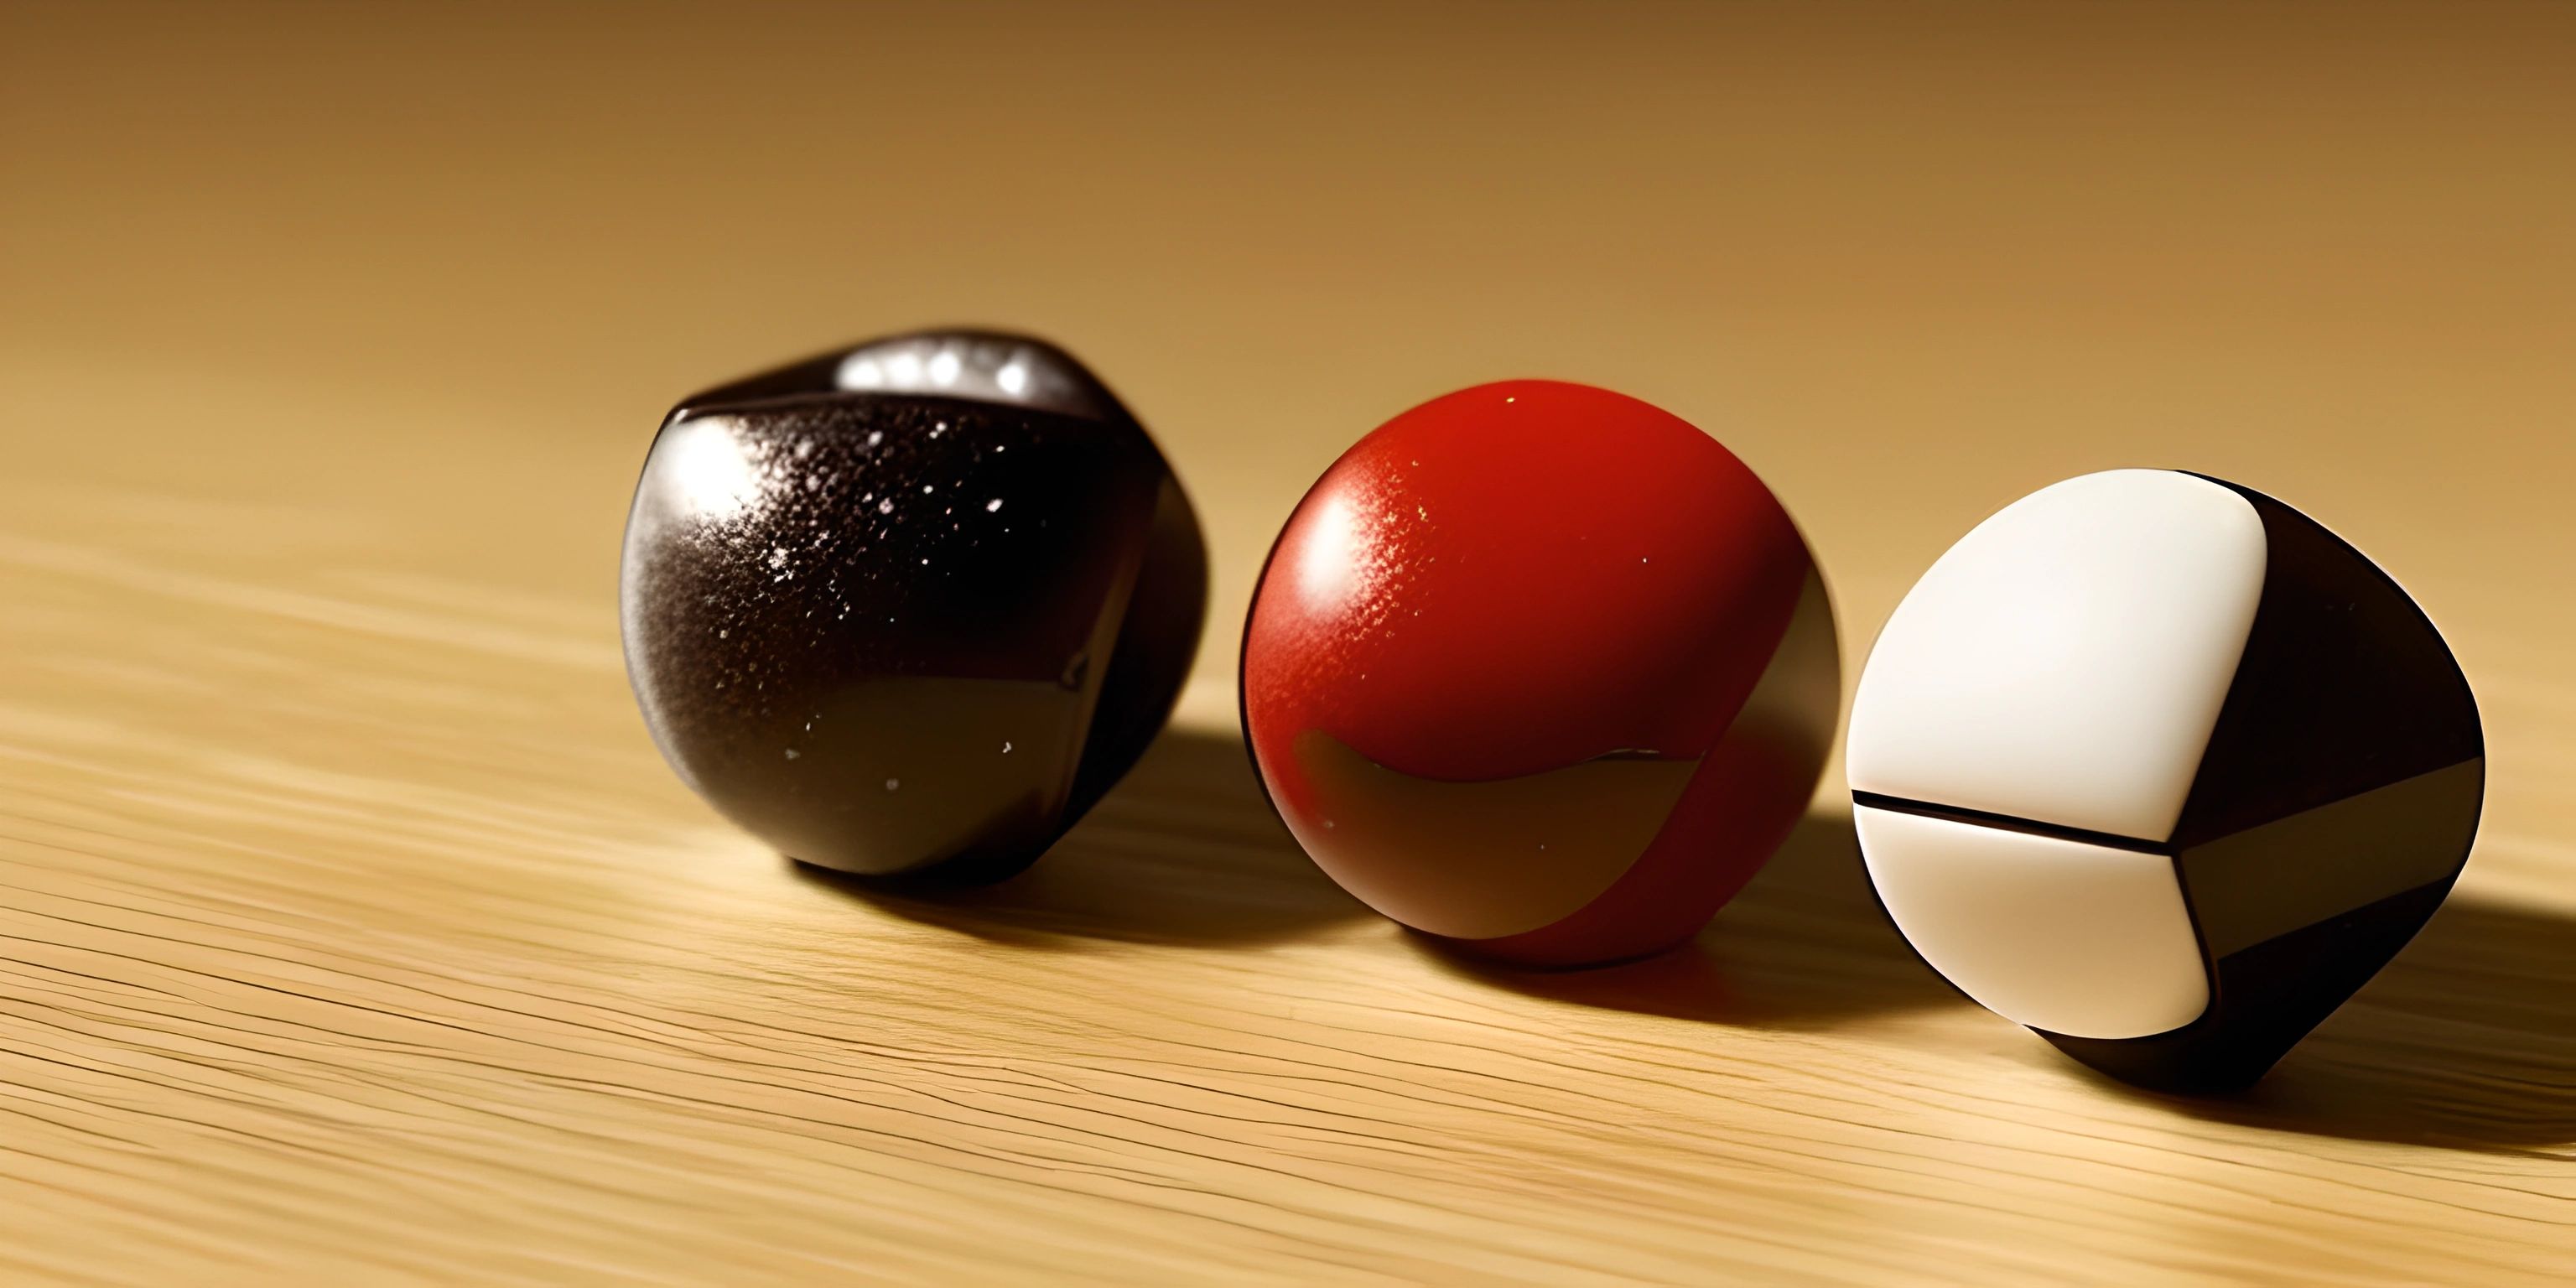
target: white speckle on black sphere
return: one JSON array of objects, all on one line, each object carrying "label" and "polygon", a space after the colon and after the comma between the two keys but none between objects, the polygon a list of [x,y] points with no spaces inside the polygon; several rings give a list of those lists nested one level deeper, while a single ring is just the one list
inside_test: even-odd
[{"label": "white speckle on black sphere", "polygon": [[[690,399],[670,418],[647,461],[628,526],[621,601],[630,674],[651,731],[680,776],[730,817],[794,857],[870,874],[955,861],[998,876],[1032,858],[1132,761],[1170,706],[1195,641],[1205,574],[1194,521],[1152,443],[1090,376],[1046,346],[1005,336],[911,336],[765,374]],[[896,499],[953,490],[1038,514],[1038,523],[974,525],[957,510],[906,513]]]}]

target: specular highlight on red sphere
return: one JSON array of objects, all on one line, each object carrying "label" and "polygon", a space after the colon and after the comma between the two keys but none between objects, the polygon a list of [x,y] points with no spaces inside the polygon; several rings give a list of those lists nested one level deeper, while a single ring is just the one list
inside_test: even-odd
[{"label": "specular highlight on red sphere", "polygon": [[1275,543],[1247,621],[1241,680],[1246,735],[1272,803],[1315,862],[1353,894],[1399,923],[1505,960],[1567,966],[1631,958],[1687,940],[1751,878],[1801,816],[1829,747],[1839,696],[1837,644],[1824,587],[1797,527],[1760,479],[1715,440],[1670,413],[1612,391],[1553,381],[1510,381],[1461,390],[1403,413],[1356,444],[1310,489]]}]

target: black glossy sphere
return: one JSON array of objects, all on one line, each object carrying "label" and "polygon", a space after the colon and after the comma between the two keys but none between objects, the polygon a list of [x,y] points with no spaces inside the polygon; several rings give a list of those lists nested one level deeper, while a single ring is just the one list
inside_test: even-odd
[{"label": "black glossy sphere", "polygon": [[1204,608],[1205,556],[1194,513],[1150,437],[1105,387],[1065,353],[1035,339],[979,332],[920,332],[841,350],[690,397],[669,414],[648,456],[627,525],[620,586],[629,675],[653,737],[682,779],[735,822],[796,859],[867,875],[923,872],[960,880],[998,880],[1030,864],[1132,765],[1167,717],[1194,653]]}]

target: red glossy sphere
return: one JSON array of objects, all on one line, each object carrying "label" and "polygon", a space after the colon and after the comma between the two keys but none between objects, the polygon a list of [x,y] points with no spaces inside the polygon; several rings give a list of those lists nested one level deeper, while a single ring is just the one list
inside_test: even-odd
[{"label": "red glossy sphere", "polygon": [[1245,731],[1270,800],[1317,864],[1354,895],[1400,923],[1510,961],[1561,965],[1623,960],[1687,940],[1750,879],[1801,816],[1828,750],[1839,699],[1837,646],[1825,591],[1801,535],[1764,483],[1724,447],[1683,420],[1623,394],[1558,381],[1510,381],[1461,390],[1403,413],[1356,444],[1308,492],[1274,544],[1246,624],[1241,681]]}]

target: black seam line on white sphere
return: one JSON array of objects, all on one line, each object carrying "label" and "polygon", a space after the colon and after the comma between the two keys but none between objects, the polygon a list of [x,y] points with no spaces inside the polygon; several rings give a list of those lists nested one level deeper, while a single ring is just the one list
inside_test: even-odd
[{"label": "black seam line on white sphere", "polygon": [[2176,851],[2168,842],[2146,840],[2122,835],[2023,818],[2010,815],[1881,794],[1855,789],[1852,794],[1854,804],[1876,809],[2013,832],[2072,841],[2131,852],[2173,857]]}]

